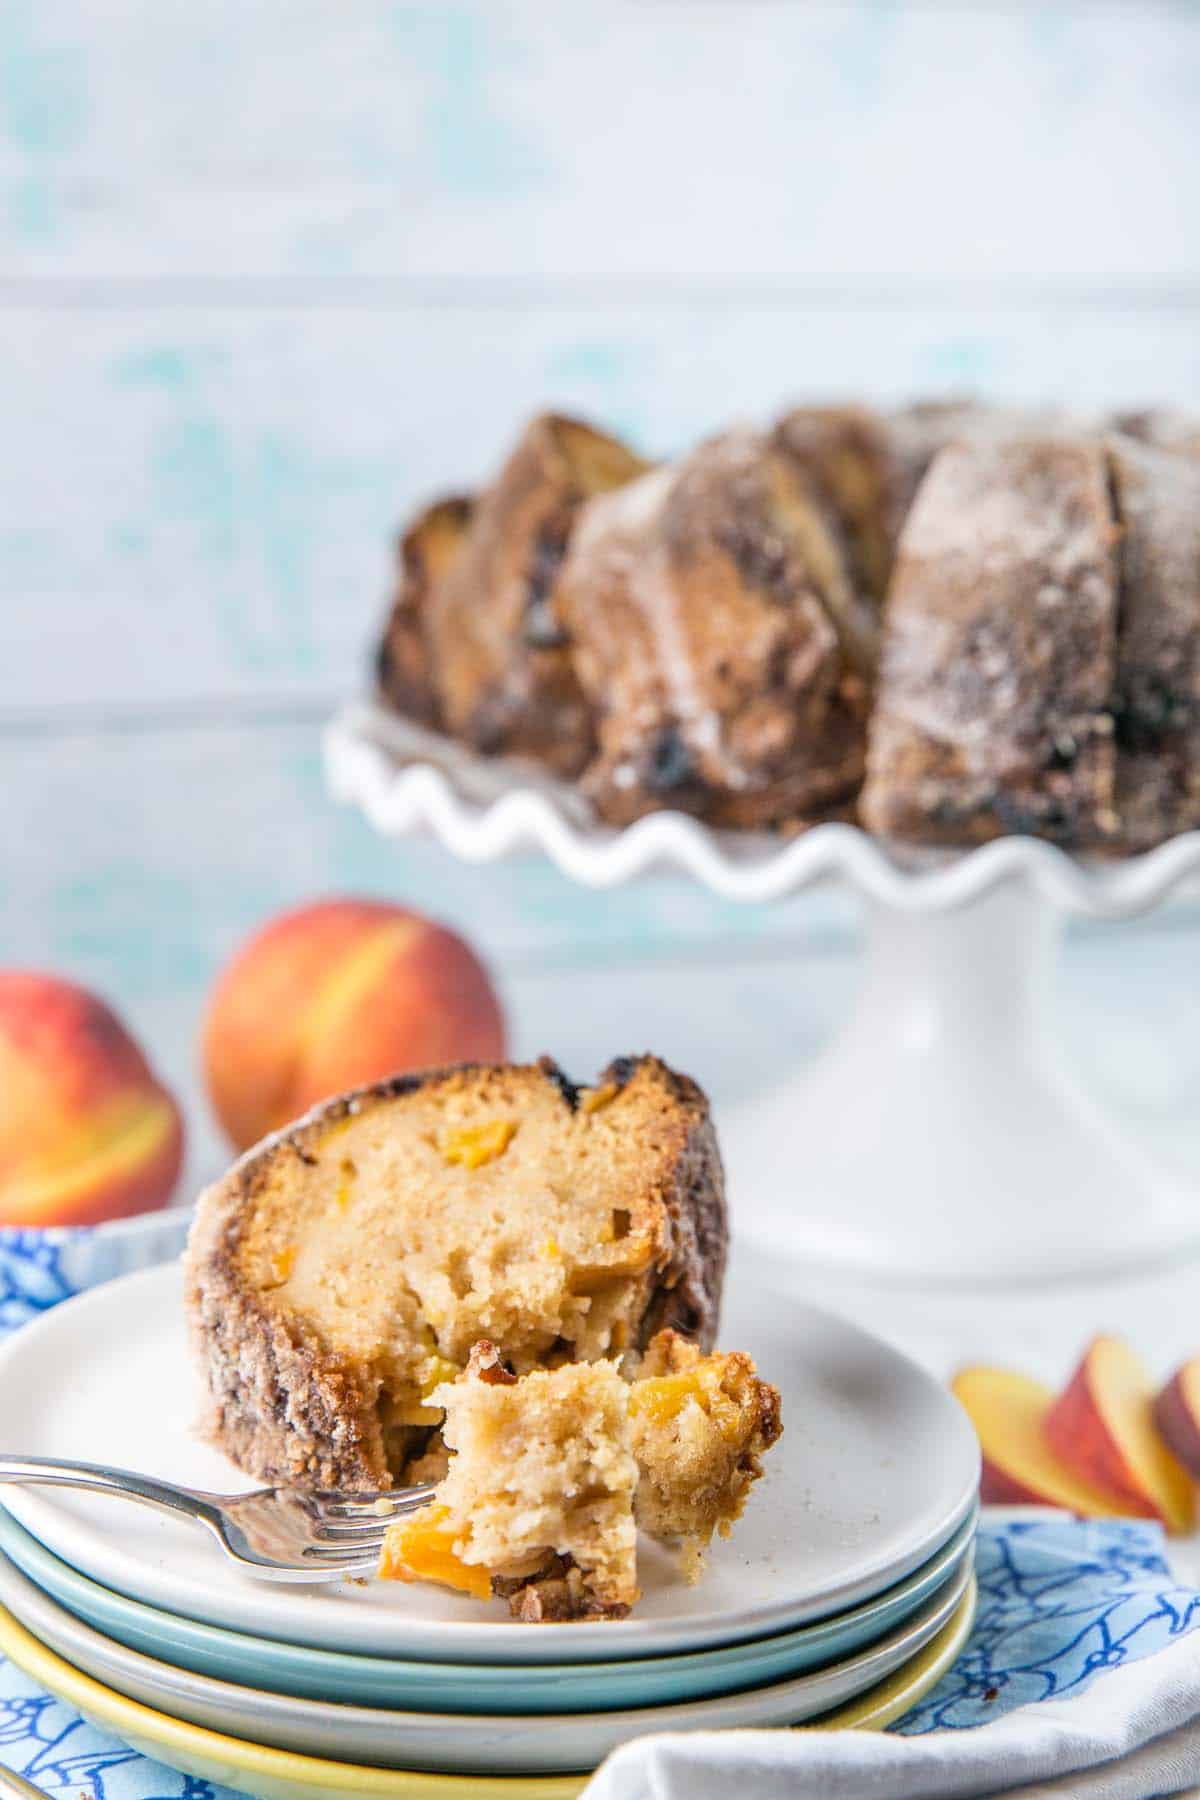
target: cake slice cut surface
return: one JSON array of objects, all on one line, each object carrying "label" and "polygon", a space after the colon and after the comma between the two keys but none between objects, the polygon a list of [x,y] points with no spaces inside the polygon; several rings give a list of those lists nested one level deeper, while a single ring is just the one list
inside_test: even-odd
[{"label": "cake slice cut surface", "polygon": [[629,1388],[612,1363],[570,1364],[516,1378],[487,1343],[475,1346],[466,1376],[438,1395],[446,1407],[445,1440],[450,1453],[448,1472],[429,1508],[389,1529],[379,1571],[385,1578],[437,1580],[484,1598],[497,1587],[511,1598],[517,1617],[624,1616],[638,1596],[633,1500],[638,1471],[630,1445]]},{"label": "cake slice cut surface", "polygon": [[744,1353],[708,1354],[667,1328],[650,1341],[639,1376],[627,1382],[615,1362],[571,1364],[518,1377],[490,1342],[475,1345],[465,1374],[436,1395],[444,1409],[448,1470],[428,1508],[390,1527],[379,1566],[384,1579],[439,1582],[480,1599],[491,1593],[508,1600],[513,1616],[527,1622],[623,1616],[637,1599],[637,1527],[680,1548],[684,1574],[696,1580],[714,1531],[727,1536],[762,1468],[761,1457],[781,1433],[779,1396]]},{"label": "cake slice cut surface", "polygon": [[241,1468],[261,1479],[324,1487],[381,1489],[440,1470],[436,1390],[465,1367],[473,1343],[495,1341],[520,1374],[542,1365],[634,1356],[661,1326],[674,1324],[708,1344],[715,1331],[725,1252],[724,1177],[707,1103],[695,1084],[652,1057],[619,1059],[589,1088],[575,1088],[553,1064],[472,1066],[406,1077],[331,1102],[245,1156],[200,1202],[187,1259],[188,1305],[195,1351],[209,1394],[208,1431]]}]

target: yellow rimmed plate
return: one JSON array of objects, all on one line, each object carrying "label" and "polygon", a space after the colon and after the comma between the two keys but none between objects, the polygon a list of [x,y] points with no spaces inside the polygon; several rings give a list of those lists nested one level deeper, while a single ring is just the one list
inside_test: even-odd
[{"label": "yellow rimmed plate", "polygon": [[[331,1796],[351,1795],[380,1800],[575,1800],[589,1776],[481,1777],[477,1775],[445,1775],[381,1769],[308,1757],[260,1746],[187,1724],[119,1695],[48,1650],[7,1612],[0,1608],[0,1651],[26,1674],[75,1708],[96,1727],[120,1738],[142,1754],[185,1773],[246,1792],[260,1800],[331,1800]],[[970,1632],[976,1605],[976,1584],[972,1578],[955,1612],[934,1638],[905,1665],[865,1695],[800,1729],[883,1729],[913,1707],[953,1664]]]}]

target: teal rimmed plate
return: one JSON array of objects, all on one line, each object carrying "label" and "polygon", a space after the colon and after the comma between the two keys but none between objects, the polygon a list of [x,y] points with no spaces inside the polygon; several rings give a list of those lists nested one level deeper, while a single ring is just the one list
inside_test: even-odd
[{"label": "teal rimmed plate", "polygon": [[198,1674],[298,1698],[439,1712],[536,1714],[617,1709],[723,1695],[797,1675],[844,1658],[878,1641],[913,1615],[973,1551],[975,1512],[929,1562],[875,1599],[829,1619],[749,1642],[689,1653],[584,1664],[481,1665],[383,1658],[297,1646],[199,1623],[115,1593],[59,1560],[0,1508],[0,1547],[26,1576],[76,1616],[126,1647]]},{"label": "teal rimmed plate", "polygon": [[786,1726],[813,1718],[856,1698],[904,1666],[948,1623],[975,1582],[969,1565],[963,1564],[903,1625],[856,1655],[767,1685],[673,1705],[535,1715],[507,1713],[473,1714],[373,1708],[291,1698],[200,1676],[120,1646],[82,1622],[10,1565],[0,1565],[0,1599],[16,1619],[53,1651],[130,1698],[198,1726],[308,1756],[332,1756],[385,1767],[474,1774],[561,1773],[595,1767],[613,1749],[635,1737],[661,1731]]}]

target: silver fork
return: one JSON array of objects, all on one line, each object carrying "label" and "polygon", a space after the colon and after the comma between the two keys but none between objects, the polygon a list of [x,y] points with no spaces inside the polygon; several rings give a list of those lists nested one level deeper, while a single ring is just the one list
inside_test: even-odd
[{"label": "silver fork", "polygon": [[138,1473],[90,1463],[0,1456],[0,1484],[61,1486],[126,1499],[199,1522],[211,1532],[231,1561],[262,1579],[321,1583],[374,1570],[388,1524],[426,1505],[434,1490],[433,1483],[371,1495],[280,1487],[265,1488],[238,1495],[224,1496],[177,1486]]}]

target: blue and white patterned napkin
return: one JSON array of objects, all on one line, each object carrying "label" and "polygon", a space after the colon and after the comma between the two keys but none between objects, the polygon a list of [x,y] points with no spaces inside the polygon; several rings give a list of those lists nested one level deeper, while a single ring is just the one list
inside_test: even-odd
[{"label": "blue and white patterned napkin", "polygon": [[[812,1795],[844,1800],[1034,1792],[1113,1797],[1166,1794],[1200,1781],[1200,1732],[1186,1728],[1200,1708],[1200,1594],[1171,1579],[1158,1527],[1138,1522],[1077,1523],[1057,1517],[984,1516],[978,1547],[980,1605],[972,1637],[952,1671],[890,1734],[762,1731],[663,1736],[632,1743],[609,1760],[587,1791],[589,1800],[723,1800],[733,1791],[761,1800]],[[152,1762],[89,1726],[70,1707],[44,1694],[10,1665],[0,1664],[0,1759],[49,1793],[109,1800],[223,1800],[226,1790]]]}]

